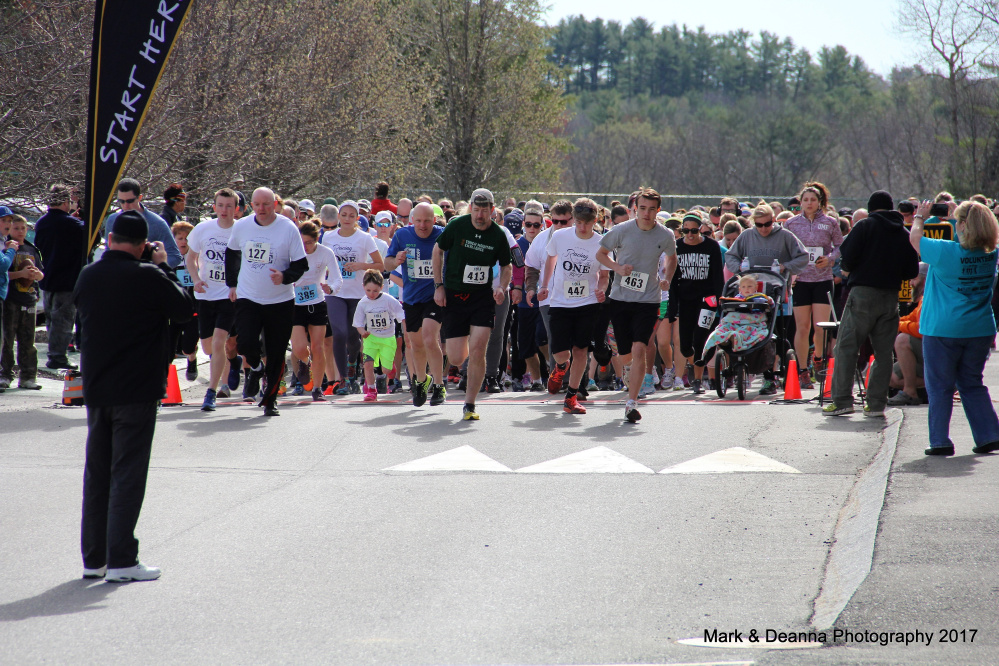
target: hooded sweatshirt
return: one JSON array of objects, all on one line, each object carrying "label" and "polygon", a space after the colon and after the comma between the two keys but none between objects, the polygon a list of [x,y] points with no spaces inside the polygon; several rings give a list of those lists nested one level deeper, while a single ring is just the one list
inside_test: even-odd
[{"label": "hooded sweatshirt", "polygon": [[775,227],[768,236],[764,237],[753,228],[739,235],[724,257],[726,268],[733,273],[739,273],[743,257],[749,257],[750,268],[760,268],[769,269],[775,259],[791,274],[799,274],[808,264],[809,254],[799,239],[789,231],[781,227]]},{"label": "hooded sweatshirt", "polygon": [[848,283],[850,287],[864,286],[899,291],[902,281],[916,277],[919,271],[919,256],[909,241],[909,233],[904,227],[902,215],[896,211],[879,210],[871,213],[868,218],[860,221],[846,237],[840,249],[842,260],[842,271],[849,272]]}]

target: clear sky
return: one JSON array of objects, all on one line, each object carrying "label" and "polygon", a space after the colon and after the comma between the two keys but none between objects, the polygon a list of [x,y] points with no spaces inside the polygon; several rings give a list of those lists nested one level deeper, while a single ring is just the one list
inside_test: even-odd
[{"label": "clear sky", "polygon": [[889,74],[893,66],[915,64],[917,57],[913,48],[906,43],[912,38],[897,36],[896,17],[898,0],[826,0],[807,2],[800,0],[772,0],[752,2],[733,0],[688,0],[684,2],[657,0],[546,0],[552,5],[547,15],[549,24],[556,24],[561,18],[581,14],[590,19],[617,20],[624,26],[633,18],[642,16],[659,27],[675,23],[693,28],[703,26],[709,33],[723,33],[742,28],[754,34],[767,30],[782,37],[791,37],[797,46],[806,48],[814,56],[821,46],[843,45],[852,55],[860,55],[871,69],[883,75]]}]

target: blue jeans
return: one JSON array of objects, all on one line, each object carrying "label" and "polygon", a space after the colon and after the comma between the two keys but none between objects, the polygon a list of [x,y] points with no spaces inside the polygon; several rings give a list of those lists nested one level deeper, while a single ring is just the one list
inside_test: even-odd
[{"label": "blue jeans", "polygon": [[929,431],[931,448],[954,447],[949,435],[949,428],[953,407],[953,395],[955,388],[959,391],[965,413],[971,427],[975,444],[980,445],[999,441],[999,420],[993,407],[988,389],[983,383],[983,372],[993,336],[966,338],[923,336],[923,344],[925,385],[929,400]]}]

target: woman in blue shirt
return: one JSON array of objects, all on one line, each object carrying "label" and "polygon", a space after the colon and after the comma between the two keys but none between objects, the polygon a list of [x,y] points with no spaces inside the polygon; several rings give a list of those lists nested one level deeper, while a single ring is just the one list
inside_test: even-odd
[{"label": "woman in blue shirt", "polygon": [[959,393],[975,442],[974,453],[988,453],[999,449],[999,423],[988,389],[983,383],[983,370],[997,329],[991,306],[992,293],[998,259],[999,225],[993,213],[985,205],[966,201],[955,210],[957,242],[923,237],[924,220],[930,209],[930,201],[924,201],[919,207],[910,232],[910,242],[930,268],[926,281],[920,326],[924,348],[924,376],[929,402],[929,425],[930,447],[925,450],[926,455],[954,455],[954,446],[949,434],[955,386]]}]

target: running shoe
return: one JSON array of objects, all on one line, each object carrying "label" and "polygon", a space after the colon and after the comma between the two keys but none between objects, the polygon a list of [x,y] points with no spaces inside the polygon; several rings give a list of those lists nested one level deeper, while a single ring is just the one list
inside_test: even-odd
[{"label": "running shoe", "polygon": [[830,403],[823,408],[822,413],[827,416],[835,416],[846,415],[854,413],[854,406],[851,404],[842,406],[839,406],[834,403]]},{"label": "running shoe", "polygon": [[249,369],[245,369],[244,374],[243,399],[251,401],[260,393],[260,387],[263,371],[256,371]]},{"label": "running shoe", "polygon": [[777,383],[773,380],[764,379],[759,395],[775,395],[777,392]]},{"label": "running shoe", "polygon": [[495,376],[489,376],[485,378],[486,390],[489,393],[497,393],[504,392],[504,390]]},{"label": "running shoe", "polygon": [[418,407],[422,406],[426,402],[428,395],[428,391],[430,388],[432,383],[432,379],[428,374],[423,381],[415,382],[413,385],[413,406]]},{"label": "running shoe", "polygon": [[637,408],[637,401],[629,399],[626,404],[625,411],[625,419],[634,424],[642,418]]},{"label": "running shoe", "polygon": [[664,390],[671,390],[673,387],[675,378],[675,374],[674,369],[670,368],[665,370],[664,370],[662,378],[660,383],[660,387]]},{"label": "running shoe", "polygon": [[885,413],[884,408],[876,409],[878,408],[873,408],[869,405],[865,405],[863,409],[863,413],[865,417],[884,417]]},{"label": "running shoe", "polygon": [[377,392],[375,388],[366,387],[364,395],[363,402],[377,402]]},{"label": "running shoe", "polygon": [[529,389],[532,392],[541,392],[545,390],[544,384],[539,380],[532,382],[532,383]]},{"label": "running shoe", "polygon": [[193,360],[188,360],[185,376],[188,381],[193,381],[197,379],[198,375],[197,359]]},{"label": "running shoe", "polygon": [[304,395],[305,391],[303,385],[297,384],[291,391],[290,395],[295,396],[300,396]]},{"label": "running shoe", "polygon": [[317,387],[312,390],[311,394],[313,402],[321,402],[325,401],[322,389]]},{"label": "running shoe", "polygon": [[338,396],[344,396],[351,395],[353,392],[350,385],[346,383],[341,381],[336,386],[334,390],[334,394]]},{"label": "running shoe", "polygon": [[588,392],[599,390],[597,384],[593,378],[590,378],[587,383],[586,390]]},{"label": "running shoe", "polygon": [[467,405],[463,406],[462,420],[466,421],[475,420],[480,420],[479,415],[471,408]]},{"label": "running shoe", "polygon": [[348,383],[350,394],[361,394],[362,390],[356,379],[350,379]]},{"label": "running shoe", "polygon": [[461,376],[456,386],[456,390],[464,392],[467,390],[467,380],[465,376]]},{"label": "running shoe", "polygon": [[644,398],[654,394],[656,391],[654,384],[654,376],[651,374],[645,374],[642,385],[639,391],[639,398]]},{"label": "running shoe", "polygon": [[451,366],[448,370],[448,375],[445,381],[456,385],[461,382],[462,378],[460,374],[459,369],[455,366]]},{"label": "running shoe", "polygon": [[446,387],[444,384],[433,384],[431,387],[431,391],[430,406],[438,406],[445,403],[447,394]]},{"label": "running shoe", "polygon": [[387,379],[385,375],[376,375],[375,384],[375,388],[376,392],[380,394],[384,394],[388,393],[387,384]]},{"label": "running shoe", "polygon": [[563,412],[570,414],[586,414],[586,409],[580,405],[576,396],[567,396],[564,401],[563,408]]},{"label": "running shoe", "polygon": [[275,403],[269,403],[264,406],[264,416],[268,417],[272,417],[279,416],[280,413]]},{"label": "running shoe", "polygon": [[692,381],[691,389],[694,394],[704,394],[706,391],[702,384],[702,380],[696,379]]},{"label": "running shoe", "polygon": [[685,386],[683,378],[679,377],[674,377],[672,388],[675,391],[679,391],[684,390]]},{"label": "running shoe", "polygon": [[207,412],[216,410],[216,401],[217,391],[210,388],[206,390],[206,392],[201,409],[201,411]]},{"label": "running shoe", "polygon": [[231,397],[231,392],[229,387],[227,383],[222,383],[219,388],[217,392],[217,398],[227,398]]},{"label": "running shoe", "polygon": [[799,372],[799,382],[801,390],[811,390],[815,388],[807,370],[803,370]]},{"label": "running shoe", "polygon": [[237,355],[230,362],[230,371],[226,382],[230,390],[235,391],[240,386],[240,371],[242,364],[242,357]]},{"label": "running shoe", "polygon": [[343,388],[344,384],[343,380],[335,380],[331,382],[328,382],[326,387],[323,391],[324,396],[343,395],[337,391],[342,388]]},{"label": "running shoe", "polygon": [[568,362],[562,364],[557,364],[556,363],[549,376],[547,388],[550,394],[557,394],[560,390],[569,366]]},{"label": "running shoe", "polygon": [[400,393],[404,391],[401,381],[397,377],[391,383],[389,392],[393,394]]},{"label": "running shoe", "polygon": [[[523,381],[519,380],[514,380],[511,385],[511,392],[523,392],[527,390]],[[527,386],[529,387],[529,383]]]}]

